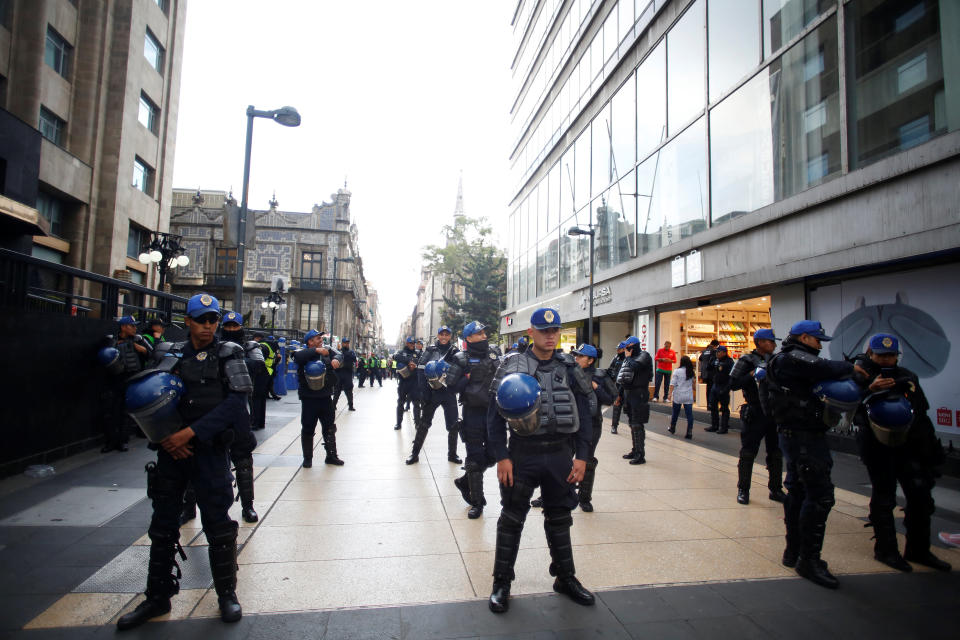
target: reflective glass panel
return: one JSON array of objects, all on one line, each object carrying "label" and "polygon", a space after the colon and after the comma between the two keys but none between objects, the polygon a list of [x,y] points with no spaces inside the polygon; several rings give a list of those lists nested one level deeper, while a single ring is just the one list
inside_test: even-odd
[{"label": "reflective glass panel", "polygon": [[714,101],[757,66],[760,60],[760,12],[759,0],[710,0],[708,6],[709,42],[709,87],[710,103]]},{"label": "reflective glass panel", "polygon": [[562,288],[574,282],[577,278],[577,264],[579,260],[578,247],[574,237],[567,235],[567,230],[571,227],[576,226],[575,218],[571,216],[560,225],[559,234],[559,286]]},{"label": "reflective glass panel", "polygon": [[697,114],[703,110],[705,99],[705,21],[704,0],[697,0],[667,34],[668,104],[668,115],[669,135],[673,135]]},{"label": "reflective glass panel", "polygon": [[560,206],[558,215],[558,219],[562,219],[574,212],[572,193],[574,170],[574,157],[573,148],[566,151],[560,162]]},{"label": "reflective glass panel", "polygon": [[764,48],[764,58],[768,57],[796,36],[822,13],[837,3],[833,0],[763,0]]},{"label": "reflective glass panel", "polygon": [[611,181],[610,174],[611,156],[610,133],[610,108],[607,104],[594,119],[591,127],[592,135],[592,195],[596,195],[609,186]]},{"label": "reflective glass panel", "polygon": [[606,192],[604,196],[594,201],[594,213],[596,226],[595,251],[595,263],[598,271],[616,266],[633,257],[636,220],[635,189],[635,173],[631,173]]},{"label": "reflective glass panel", "polygon": [[634,77],[633,74],[618,90],[611,102],[612,148],[612,156],[611,177],[615,180],[627,172],[631,170],[636,160],[635,148],[636,142],[636,111]]},{"label": "reflective glass panel", "polygon": [[527,294],[528,280],[528,271],[526,267],[528,255],[525,252],[521,257],[519,263],[519,295],[518,302],[521,303],[525,302],[528,298]]},{"label": "reflective glass panel", "polygon": [[561,213],[560,203],[561,183],[561,163],[556,163],[549,173],[548,220],[547,231],[551,232],[555,230]]},{"label": "reflective glass panel", "polygon": [[[859,2],[846,4],[847,89],[850,159],[851,168],[863,166],[957,128],[960,124],[960,81],[957,70],[960,59],[956,36],[960,29],[960,4],[952,0],[887,1]],[[951,34],[945,44],[941,44],[941,33]],[[945,78],[944,69],[953,69]]]},{"label": "reflective glass panel", "polygon": [[591,130],[589,125],[579,137],[575,144],[575,160],[576,158],[574,181],[574,199],[575,207],[578,211],[586,205],[590,197],[591,163],[590,145],[591,139]]},{"label": "reflective glass panel", "polygon": [[706,168],[705,118],[701,118],[638,167],[637,173],[638,209],[638,251],[642,253],[667,245],[707,228],[707,197],[708,179]]},{"label": "reflective glass panel", "polygon": [[636,88],[637,92],[636,105],[637,149],[638,159],[642,159],[666,139],[666,46],[662,40],[642,63],[636,72]]}]

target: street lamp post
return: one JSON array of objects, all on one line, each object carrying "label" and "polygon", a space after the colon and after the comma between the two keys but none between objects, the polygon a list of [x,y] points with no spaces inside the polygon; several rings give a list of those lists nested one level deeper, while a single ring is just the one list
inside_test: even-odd
[{"label": "street lamp post", "polygon": [[154,264],[159,271],[158,290],[163,291],[168,271],[178,266],[183,267],[189,265],[189,257],[184,254],[185,248],[180,244],[182,236],[158,231],[153,233],[153,238],[150,243],[139,256],[138,261],[145,265]]},{"label": "street lamp post", "polygon": [[333,259],[333,277],[331,285],[332,296],[331,297],[331,321],[330,325],[331,343],[332,343],[335,331],[334,327],[336,304],[337,269],[338,263],[354,263],[355,261],[353,257],[341,258],[335,256]]},{"label": "street lamp post", "polygon": [[266,300],[261,303],[261,308],[265,310],[270,309],[272,314],[270,328],[272,329],[276,328],[275,321],[276,313],[278,309],[286,309],[287,305],[285,300],[282,295],[284,293],[284,289],[282,283],[276,291],[271,291]]},{"label": "street lamp post", "polygon": [[244,270],[246,225],[247,213],[251,151],[253,127],[253,120],[257,117],[268,118],[284,126],[293,127],[299,126],[301,119],[299,114],[295,108],[287,106],[271,111],[258,111],[251,105],[246,109],[247,121],[246,138],[242,192],[242,199],[237,228],[237,271],[235,285],[235,294],[234,309],[241,313]]},{"label": "street lamp post", "polygon": [[589,264],[588,317],[588,333],[586,342],[592,344],[593,336],[593,309],[594,303],[593,299],[594,279],[594,253],[595,231],[591,222],[586,230],[578,226],[572,227],[566,232],[570,236],[578,236],[585,235],[589,236]]}]

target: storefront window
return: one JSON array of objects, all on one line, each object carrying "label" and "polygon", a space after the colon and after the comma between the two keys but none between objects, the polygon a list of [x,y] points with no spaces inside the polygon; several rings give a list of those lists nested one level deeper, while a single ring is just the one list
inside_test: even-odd
[{"label": "storefront window", "polygon": [[955,1],[919,0],[908,2],[902,0],[856,1],[845,5],[847,75],[849,114],[849,143],[851,169],[863,166],[960,127],[960,80],[957,73],[949,74],[945,81],[944,69],[956,69],[960,61],[960,50],[954,36],[941,45],[941,33],[956,34],[960,28],[960,8]]},{"label": "storefront window", "polygon": [[763,0],[764,48],[764,58],[768,57],[802,32],[805,27],[812,22],[822,13],[837,3],[833,0]]},{"label": "storefront window", "polygon": [[704,0],[699,0],[691,6],[680,20],[667,34],[668,105],[668,130],[671,137],[703,109],[705,101],[705,21]]},{"label": "storefront window", "polygon": [[638,216],[638,251],[642,253],[671,244],[705,229],[707,225],[707,191],[708,185],[706,164],[705,119],[701,118],[637,168]]},{"label": "storefront window", "polygon": [[726,91],[758,65],[760,59],[759,0],[710,0],[708,5],[709,43],[709,94],[711,103],[715,101]]},{"label": "storefront window", "polygon": [[666,49],[662,40],[638,68],[636,75],[636,93],[637,154],[638,159],[642,159],[666,139]]}]

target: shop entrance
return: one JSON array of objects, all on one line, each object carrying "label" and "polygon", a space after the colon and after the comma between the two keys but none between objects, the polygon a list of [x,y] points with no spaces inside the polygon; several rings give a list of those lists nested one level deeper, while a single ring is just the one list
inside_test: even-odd
[{"label": "shop entrance", "polygon": [[[729,356],[736,359],[753,349],[752,333],[761,328],[771,328],[770,311],[772,300],[769,295],[719,304],[665,312],[658,314],[658,349],[667,341],[672,343],[671,348],[676,352],[678,364],[682,356],[688,355],[696,368],[700,353],[714,340],[727,347]],[[706,408],[705,385],[697,384],[695,405],[701,408]],[[739,392],[734,392],[730,402],[732,410],[743,402]]]}]

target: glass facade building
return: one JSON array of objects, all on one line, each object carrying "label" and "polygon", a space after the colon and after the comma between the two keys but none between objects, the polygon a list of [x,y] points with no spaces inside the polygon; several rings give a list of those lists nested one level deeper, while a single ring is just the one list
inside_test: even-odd
[{"label": "glass facade building", "polygon": [[649,264],[648,255],[960,129],[960,45],[960,3],[939,0],[519,0],[512,22],[515,35],[512,174],[516,184],[503,235],[508,239],[508,312],[585,285],[590,269],[588,236],[567,236],[569,227],[591,225],[595,231],[595,280]]}]

